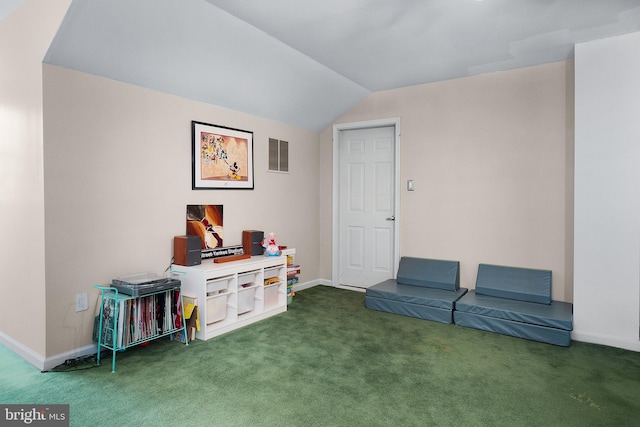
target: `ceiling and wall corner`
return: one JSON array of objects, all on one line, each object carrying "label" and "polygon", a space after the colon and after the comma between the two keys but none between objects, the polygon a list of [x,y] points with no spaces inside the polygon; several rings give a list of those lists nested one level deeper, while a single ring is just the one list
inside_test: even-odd
[{"label": "ceiling and wall corner", "polygon": [[367,95],[369,91],[254,27],[203,0],[198,1],[116,0],[111,1],[79,0],[73,2],[65,19],[43,62],[144,87],[317,131],[330,123],[335,117],[336,110],[343,112]]},{"label": "ceiling and wall corner", "polygon": [[215,0],[174,1],[170,0],[74,0],[44,62],[239,111],[315,131],[322,130],[372,92],[519,68],[571,59],[575,43],[640,31],[640,0],[430,0],[329,0],[321,2],[302,2],[294,0],[251,1]]},{"label": "ceiling and wall corner", "polygon": [[19,7],[23,4],[25,0],[4,0],[0,5],[0,21],[7,17]]}]

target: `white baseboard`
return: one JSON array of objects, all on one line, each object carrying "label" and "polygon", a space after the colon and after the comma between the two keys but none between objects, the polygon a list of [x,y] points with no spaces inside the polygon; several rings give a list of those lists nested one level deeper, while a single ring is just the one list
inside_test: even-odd
[{"label": "white baseboard", "polygon": [[97,344],[89,345],[50,357],[46,358],[5,334],[0,331],[0,343],[30,364],[39,370],[43,372],[50,370],[64,363],[66,360],[81,357],[92,355],[97,353]]},{"label": "white baseboard", "polygon": [[327,279],[315,279],[316,285],[331,286],[332,286],[332,284],[331,280]]},{"label": "white baseboard", "polygon": [[363,288],[346,285],[336,285],[335,288],[342,289],[359,292],[364,293],[366,292],[366,288]]},{"label": "white baseboard", "polygon": [[79,358],[92,355],[97,354],[97,344],[92,344],[63,353],[45,359],[44,363],[44,367],[43,371],[47,371],[56,367],[62,364],[69,359]]},{"label": "white baseboard", "polygon": [[630,340],[618,337],[604,336],[596,334],[586,333],[574,330],[572,333],[572,340],[589,343],[602,345],[624,349],[633,351],[640,352],[640,340]]},{"label": "white baseboard", "polygon": [[306,289],[319,285],[324,285],[323,280],[317,280],[313,281],[310,281],[302,283],[298,283],[293,286],[294,293],[295,292],[300,291]]},{"label": "white baseboard", "polygon": [[0,344],[1,344],[18,355],[20,357],[32,365],[36,368],[41,371],[45,370],[44,368],[45,362],[45,358],[41,355],[35,352],[21,343],[15,340],[11,337],[0,331]]},{"label": "white baseboard", "polygon": [[338,285],[334,286],[330,280],[324,279],[315,279],[317,280],[301,283],[294,285],[293,290],[298,291],[310,288],[319,285],[334,287],[339,289],[343,289],[348,290],[359,292],[366,292],[366,288],[362,288],[345,285]]}]

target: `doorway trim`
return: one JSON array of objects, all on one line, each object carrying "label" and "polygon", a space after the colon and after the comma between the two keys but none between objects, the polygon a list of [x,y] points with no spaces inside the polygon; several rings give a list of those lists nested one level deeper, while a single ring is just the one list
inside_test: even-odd
[{"label": "doorway trim", "polygon": [[340,152],[339,148],[340,138],[340,131],[347,130],[354,130],[381,127],[394,127],[395,138],[394,157],[394,178],[395,182],[394,201],[394,213],[395,217],[394,226],[394,245],[393,250],[394,256],[393,277],[395,277],[399,263],[399,251],[400,241],[399,237],[400,223],[400,123],[400,117],[384,119],[334,124],[333,129],[333,192],[332,203],[333,207],[332,220],[332,286],[359,290],[363,289],[340,285],[339,280],[340,250],[340,226],[339,222],[340,214],[339,192],[340,164]]}]

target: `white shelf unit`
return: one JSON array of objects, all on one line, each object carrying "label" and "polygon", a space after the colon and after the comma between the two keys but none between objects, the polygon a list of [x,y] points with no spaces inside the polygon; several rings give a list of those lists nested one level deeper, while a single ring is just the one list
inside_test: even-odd
[{"label": "white shelf unit", "polygon": [[[286,311],[287,307],[287,254],[294,254],[296,249],[286,249],[280,257],[256,256],[242,260],[219,263],[215,263],[211,260],[204,260],[201,265],[193,266],[172,265],[172,272],[179,274],[184,294],[196,297],[199,303],[200,331],[196,332],[196,339],[206,340]],[[265,287],[263,280],[276,277],[278,282]]]}]

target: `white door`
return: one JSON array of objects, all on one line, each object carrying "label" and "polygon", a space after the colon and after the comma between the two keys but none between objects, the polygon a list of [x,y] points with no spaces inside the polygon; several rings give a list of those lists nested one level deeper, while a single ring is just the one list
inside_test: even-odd
[{"label": "white door", "polygon": [[392,126],[363,129],[345,130],[340,131],[339,146],[339,241],[340,249],[339,284],[365,288],[387,279],[394,277],[395,183],[395,128]]}]

